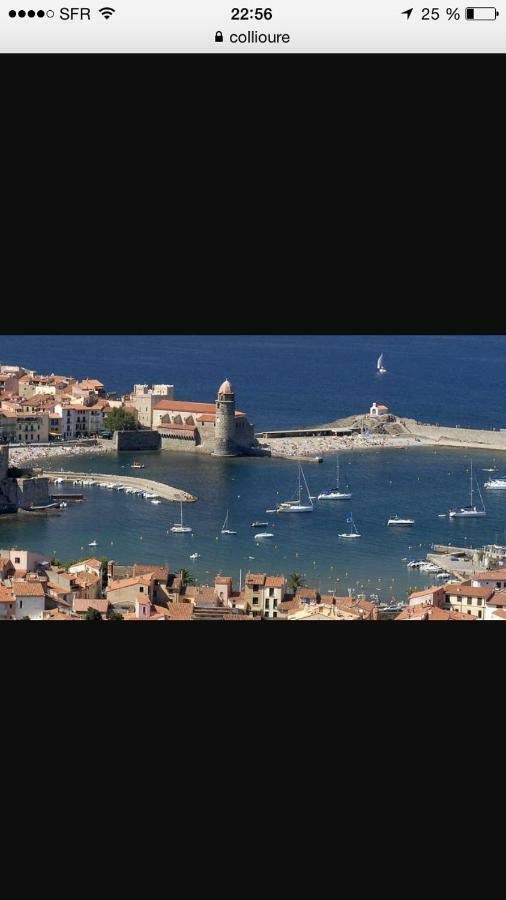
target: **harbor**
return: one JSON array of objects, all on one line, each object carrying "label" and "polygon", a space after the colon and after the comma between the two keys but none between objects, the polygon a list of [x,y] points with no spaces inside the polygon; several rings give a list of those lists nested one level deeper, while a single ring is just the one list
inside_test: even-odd
[{"label": "harbor", "polygon": [[[109,483],[137,489],[139,491],[150,492],[156,496],[168,501],[190,503],[196,502],[199,498],[187,492],[176,488],[164,483],[140,477],[134,476],[103,474],[94,472],[92,480],[99,485]],[[74,472],[43,469],[42,475],[53,480],[58,479],[59,482],[74,483],[84,480],[90,481],[90,472]]]}]

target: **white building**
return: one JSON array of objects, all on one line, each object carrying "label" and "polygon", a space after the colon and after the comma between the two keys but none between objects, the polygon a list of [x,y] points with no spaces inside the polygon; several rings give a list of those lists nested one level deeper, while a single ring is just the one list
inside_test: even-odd
[{"label": "white building", "polygon": [[45,595],[43,587],[40,581],[27,582],[23,581],[18,582],[14,581],[12,585],[12,592],[15,599],[15,616],[17,620],[27,617],[33,620],[42,620],[45,603]]},{"label": "white building", "polygon": [[495,590],[501,590],[506,589],[506,568],[501,568],[503,569],[489,570],[475,574],[472,578],[472,587],[486,587]]},{"label": "white building", "polygon": [[375,401],[371,406],[369,415],[372,417],[379,417],[384,415],[388,415],[390,409],[384,404],[377,404]]}]

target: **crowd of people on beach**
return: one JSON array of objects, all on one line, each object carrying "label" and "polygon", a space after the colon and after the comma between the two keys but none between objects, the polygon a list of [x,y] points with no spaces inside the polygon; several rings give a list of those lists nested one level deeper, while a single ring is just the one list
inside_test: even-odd
[{"label": "crowd of people on beach", "polygon": [[41,464],[43,460],[55,457],[68,456],[78,456],[91,454],[103,453],[113,448],[107,447],[102,441],[95,444],[78,445],[65,443],[41,446],[27,445],[10,449],[9,454],[9,461],[11,466],[27,466]]},{"label": "crowd of people on beach", "polygon": [[412,437],[400,437],[383,434],[371,435],[356,434],[348,436],[298,437],[290,438],[272,438],[262,444],[271,451],[271,456],[294,457],[313,457],[332,452],[384,447],[408,447],[416,443],[416,439]]}]

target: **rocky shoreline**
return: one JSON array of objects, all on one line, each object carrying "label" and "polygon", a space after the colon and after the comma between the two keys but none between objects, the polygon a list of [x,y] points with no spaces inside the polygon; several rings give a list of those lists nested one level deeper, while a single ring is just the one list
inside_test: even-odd
[{"label": "rocky shoreline", "polygon": [[115,452],[109,442],[98,442],[97,444],[89,445],[82,445],[56,444],[53,446],[37,446],[29,445],[13,448],[9,450],[9,461],[11,466],[21,467],[28,467],[43,464],[46,460],[56,458],[108,453]]}]

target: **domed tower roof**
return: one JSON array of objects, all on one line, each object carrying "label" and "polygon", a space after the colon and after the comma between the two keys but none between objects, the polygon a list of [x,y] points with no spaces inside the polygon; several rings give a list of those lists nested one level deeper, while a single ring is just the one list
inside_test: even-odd
[{"label": "domed tower roof", "polygon": [[227,379],[226,379],[219,388],[218,394],[234,394],[234,389],[229,380]]}]

